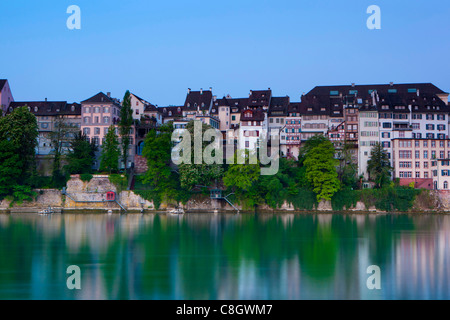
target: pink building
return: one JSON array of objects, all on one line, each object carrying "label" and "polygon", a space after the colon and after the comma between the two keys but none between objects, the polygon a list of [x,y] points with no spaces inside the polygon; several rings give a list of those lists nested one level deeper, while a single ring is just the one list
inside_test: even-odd
[{"label": "pink building", "polygon": [[[112,98],[109,92],[106,96],[106,94],[102,92],[86,100],[81,102],[81,130],[88,138],[92,142],[99,146],[99,150],[101,150],[105,137],[111,125],[115,126],[117,134],[119,137],[118,122],[119,124],[121,105],[120,100]],[[127,168],[131,167],[134,156],[134,142],[135,144],[134,133],[135,129],[133,125],[130,140],[130,150],[128,156]],[[98,159],[93,168],[98,169],[100,162]],[[124,164],[122,162],[119,167],[124,168]]]},{"label": "pink building", "polygon": [[0,79],[0,115],[5,114],[10,103],[14,101],[10,88],[8,81],[9,80],[4,79]]}]

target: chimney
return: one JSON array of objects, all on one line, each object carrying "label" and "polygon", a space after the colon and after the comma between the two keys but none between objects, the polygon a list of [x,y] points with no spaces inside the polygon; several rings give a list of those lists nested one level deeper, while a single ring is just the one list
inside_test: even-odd
[{"label": "chimney", "polygon": [[353,83],[350,85],[354,88],[355,87],[355,83]]},{"label": "chimney", "polygon": [[188,94],[190,94],[191,90],[191,88],[188,88]]},{"label": "chimney", "polygon": [[217,98],[217,96],[215,94],[213,97],[213,101],[216,102]]},{"label": "chimney", "polygon": [[203,89],[201,88],[200,90],[200,94],[203,94]]},{"label": "chimney", "polygon": [[111,98],[111,92],[107,92],[108,99],[109,98]]},{"label": "chimney", "polygon": [[417,94],[418,98],[420,95],[420,91],[421,90],[417,89]]},{"label": "chimney", "polygon": [[390,82],[390,86],[393,87],[394,83],[395,82]]},{"label": "chimney", "polygon": [[253,93],[253,91],[251,89],[250,91],[249,98]]},{"label": "chimney", "polygon": [[211,87],[209,89],[212,93],[212,87]]},{"label": "chimney", "polygon": [[47,98],[45,98],[45,102],[47,102]]}]

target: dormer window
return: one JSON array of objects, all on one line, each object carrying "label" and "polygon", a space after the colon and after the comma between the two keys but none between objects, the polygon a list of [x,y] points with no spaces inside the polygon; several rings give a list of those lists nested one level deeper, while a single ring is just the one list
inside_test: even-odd
[{"label": "dormer window", "polygon": [[38,112],[38,107],[34,107],[34,111],[37,112]]},{"label": "dormer window", "polygon": [[190,107],[190,103],[189,104],[188,102],[187,107]]},{"label": "dormer window", "polygon": [[163,110],[163,113],[167,113],[167,109],[165,107]]},{"label": "dormer window", "polygon": [[74,107],[72,104],[71,109],[72,112],[75,111],[75,105]]},{"label": "dormer window", "polygon": [[179,113],[181,112],[181,108],[179,106],[177,109],[178,114]]},{"label": "dormer window", "polygon": [[171,116],[172,116],[172,111],[169,111],[168,115]]}]

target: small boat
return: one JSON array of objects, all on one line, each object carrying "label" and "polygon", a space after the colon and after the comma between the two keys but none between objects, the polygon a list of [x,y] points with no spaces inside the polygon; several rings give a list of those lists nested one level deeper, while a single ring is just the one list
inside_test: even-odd
[{"label": "small boat", "polygon": [[41,215],[46,215],[53,214],[56,212],[49,206],[48,208],[43,210],[38,213]]},{"label": "small boat", "polygon": [[181,215],[185,213],[183,209],[181,208],[176,208],[168,212],[171,214]]},{"label": "small boat", "polygon": [[109,210],[108,211],[108,215],[112,215],[113,211],[111,209]]}]

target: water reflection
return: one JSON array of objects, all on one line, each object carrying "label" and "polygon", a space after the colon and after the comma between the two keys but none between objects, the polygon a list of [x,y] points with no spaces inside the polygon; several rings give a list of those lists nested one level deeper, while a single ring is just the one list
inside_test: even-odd
[{"label": "water reflection", "polygon": [[[0,215],[0,299],[450,299],[450,217],[438,215],[306,215],[287,214],[279,215],[217,215],[191,214],[183,216],[149,215],[65,215],[61,216],[11,215]],[[72,292],[66,288],[66,268],[70,265],[79,265],[82,271],[82,290]],[[379,265],[382,271],[382,290],[368,291],[366,268],[371,265]]]}]

